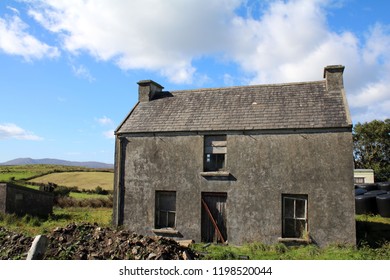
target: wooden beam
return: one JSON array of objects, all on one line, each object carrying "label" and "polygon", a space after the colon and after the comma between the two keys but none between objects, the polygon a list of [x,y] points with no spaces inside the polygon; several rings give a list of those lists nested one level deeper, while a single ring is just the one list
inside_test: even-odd
[{"label": "wooden beam", "polygon": [[225,243],[225,241],[214,218],[213,217],[207,204],[202,197],[201,202],[202,200],[202,204],[208,215],[216,231],[218,236],[222,242],[223,243]]}]

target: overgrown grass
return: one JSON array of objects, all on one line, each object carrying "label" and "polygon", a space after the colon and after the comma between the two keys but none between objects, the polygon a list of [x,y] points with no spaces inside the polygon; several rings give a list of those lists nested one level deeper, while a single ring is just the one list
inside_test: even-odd
[{"label": "overgrown grass", "polygon": [[390,260],[390,243],[386,243],[378,248],[372,248],[368,246],[364,246],[360,247],[343,245],[332,245],[322,248],[315,245],[295,246],[288,247],[282,243],[278,244],[268,245],[260,243],[253,243],[240,246],[226,246],[213,244],[209,246],[200,243],[192,245],[192,249],[200,253],[203,259],[208,260],[238,260],[242,259],[259,260],[380,260]]},{"label": "overgrown grass", "polygon": [[274,244],[270,245],[261,243],[252,243],[241,246],[208,244],[194,244],[193,249],[201,253],[203,259],[232,260],[245,259],[260,260],[264,259],[269,260],[361,260],[390,260],[390,218],[385,218],[380,216],[368,215],[359,215],[356,217],[357,225],[357,246],[345,245],[336,244],[321,248],[315,245],[295,246],[287,246],[281,243]]},{"label": "overgrown grass", "polygon": [[22,233],[30,236],[34,236],[40,234],[44,234],[50,232],[57,227],[64,227],[70,223],[82,223],[80,222],[96,223],[102,226],[110,226],[112,218],[112,208],[79,208],[81,207],[64,208],[64,209],[55,207],[53,210],[53,215],[49,216],[48,219],[40,218],[27,215],[20,217],[13,214],[6,214],[0,213],[0,226],[1,226],[13,231]]}]

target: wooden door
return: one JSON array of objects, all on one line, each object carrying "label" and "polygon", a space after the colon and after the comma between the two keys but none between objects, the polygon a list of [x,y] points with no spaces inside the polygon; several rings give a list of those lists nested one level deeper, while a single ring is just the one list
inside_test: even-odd
[{"label": "wooden door", "polygon": [[202,242],[210,243],[211,242],[223,243],[227,241],[227,231],[226,227],[227,223],[226,207],[227,195],[226,193],[202,193],[202,197],[201,226],[201,238]]}]

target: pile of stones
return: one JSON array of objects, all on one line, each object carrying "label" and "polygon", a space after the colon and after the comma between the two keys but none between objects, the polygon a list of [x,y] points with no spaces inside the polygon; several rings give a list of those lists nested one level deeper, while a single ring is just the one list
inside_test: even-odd
[{"label": "pile of stones", "polygon": [[[106,227],[100,227],[96,224],[82,223],[84,224],[70,224],[63,228],[57,228],[47,235],[47,247],[41,259],[64,260],[127,260],[131,259],[136,260],[176,260],[197,259],[200,257],[189,248],[182,246],[174,240],[161,237],[148,237],[136,234],[127,230],[116,230]],[[5,255],[4,259],[24,258],[27,254],[33,239],[17,235],[11,235],[4,240],[0,232],[0,246],[10,246],[9,254]],[[15,239],[11,242],[6,241],[13,238]],[[4,255],[0,250],[0,258]],[[21,248],[20,244],[27,244]]]},{"label": "pile of stones", "polygon": [[28,237],[18,233],[10,231],[0,226],[0,260],[17,259],[25,259],[33,241],[33,237]]}]

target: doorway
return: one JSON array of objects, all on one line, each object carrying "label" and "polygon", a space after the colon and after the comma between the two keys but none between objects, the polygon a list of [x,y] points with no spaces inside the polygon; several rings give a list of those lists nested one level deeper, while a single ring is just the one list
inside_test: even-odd
[{"label": "doorway", "polygon": [[201,219],[201,238],[202,242],[211,243],[213,242],[218,243],[225,243],[227,240],[227,228],[226,230],[227,220],[226,209],[227,193],[202,193],[201,204],[202,204]]}]

